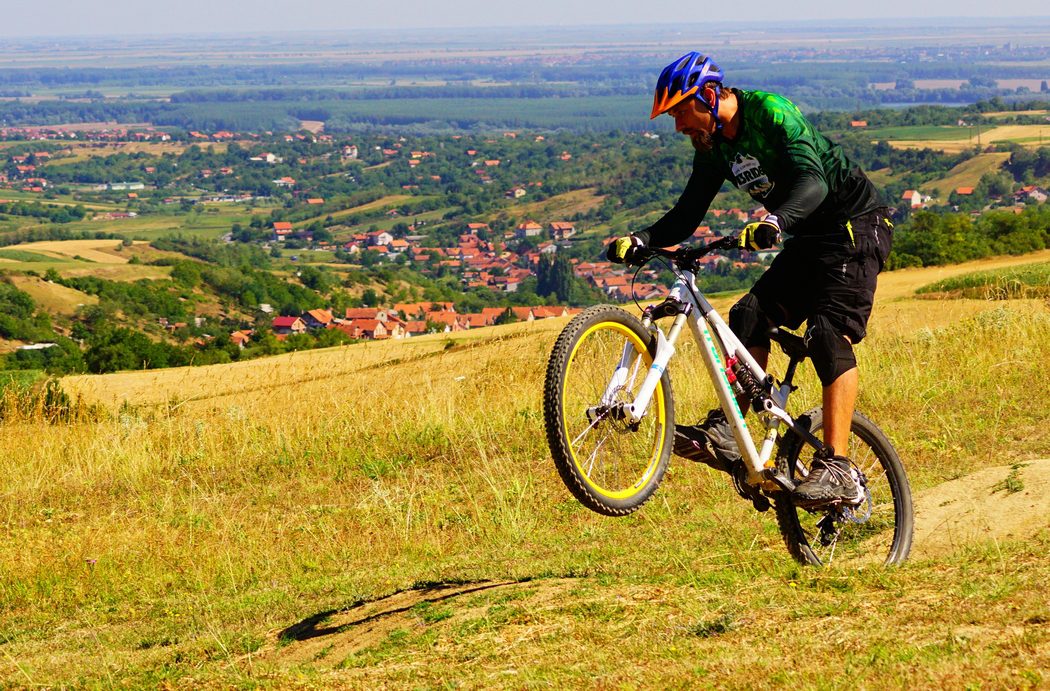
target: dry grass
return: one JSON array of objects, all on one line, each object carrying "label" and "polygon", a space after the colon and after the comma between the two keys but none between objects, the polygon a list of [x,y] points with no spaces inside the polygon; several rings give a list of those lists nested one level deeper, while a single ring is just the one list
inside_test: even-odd
[{"label": "dry grass", "polygon": [[1011,154],[1007,152],[990,152],[980,154],[961,163],[947,172],[943,178],[924,184],[923,188],[929,190],[945,201],[956,188],[966,186],[975,187],[984,174],[998,171],[1005,162],[1009,160]]},{"label": "dry grass", "polygon": [[[110,143],[77,143],[68,145],[68,150],[72,155],[52,159],[47,165],[60,165],[88,160],[92,158],[105,157],[120,153],[143,153],[158,156],[168,153],[179,156],[192,144],[173,142],[112,142]],[[213,147],[216,152],[226,151],[227,143],[221,142],[204,142],[197,145],[203,148]]]},{"label": "dry grass", "polygon": [[[80,257],[85,260],[103,264],[126,264],[129,260],[131,255],[123,250],[122,241],[110,239],[91,239],[85,240],[47,241],[25,243],[8,247],[7,249],[31,251],[61,259]],[[136,244],[144,245],[149,244],[139,240]]]},{"label": "dry grass", "polygon": [[397,194],[393,195],[388,195],[374,201],[328,214],[322,214],[296,223],[295,225],[300,227],[308,225],[316,221],[323,220],[330,216],[337,219],[360,213],[396,206],[408,200],[417,199],[410,195]]},{"label": "dry grass", "polygon": [[[572,501],[550,464],[542,431],[540,397],[545,360],[563,320],[548,320],[464,334],[343,347],[213,368],[69,378],[61,382],[69,393],[103,405],[96,416],[53,426],[30,414],[8,414],[0,440],[0,565],[0,680],[9,685],[398,687],[463,685],[472,687],[715,686],[1039,686],[1050,663],[1045,587],[1050,534],[975,545],[898,570],[801,570],[789,560],[770,517],[752,512],[714,471],[676,461],[654,501],[629,518],[604,520]],[[1046,392],[1045,344],[1050,337],[1050,313],[1042,302],[964,303],[957,319],[943,316],[952,305],[909,299],[902,285],[935,278],[887,275],[870,337],[858,349],[865,380],[860,404],[894,436],[917,490],[1003,460],[1050,455]],[[671,365],[677,406],[683,418],[710,405],[708,386],[684,360]],[[425,583],[489,581],[512,584],[438,600]],[[798,405],[816,399],[815,377],[805,375]],[[375,599],[372,619],[354,624],[354,607]],[[406,590],[419,596],[397,599],[410,609],[383,605],[382,598]],[[310,650],[293,633],[317,631]]]},{"label": "dry grass", "polygon": [[996,119],[1018,117],[1028,116],[1047,115],[1048,111],[1044,109],[1037,109],[1033,110],[1009,111],[986,112],[982,113],[982,117],[989,119]]},{"label": "dry grass", "polygon": [[[67,263],[54,266],[64,278],[90,276],[115,281],[135,281],[141,279],[155,280],[169,278],[173,267],[124,264],[102,264]],[[41,264],[40,269],[45,270],[50,267],[46,264]]]},{"label": "dry grass", "polygon": [[576,214],[585,213],[602,205],[606,195],[598,195],[595,188],[586,188],[552,196],[545,200],[518,204],[510,207],[516,214],[522,217],[551,218],[555,220],[559,217],[568,218]]},{"label": "dry grass", "polygon": [[922,286],[949,278],[977,271],[991,270],[1050,261],[1050,250],[1044,250],[1017,257],[1013,256],[992,257],[959,264],[934,267],[904,269],[879,275],[878,299],[883,303],[911,296]]},{"label": "dry grass", "polygon": [[9,278],[14,286],[30,295],[37,307],[50,314],[55,314],[71,316],[83,305],[93,305],[98,303],[98,297],[70,288],[47,281],[38,277],[13,275]]},{"label": "dry grass", "polygon": [[972,137],[968,135],[965,128],[960,128],[962,137],[952,140],[893,140],[889,142],[891,146],[904,149],[929,149],[951,153],[957,153],[972,149],[976,146],[984,147],[997,142],[1014,142],[1025,146],[1038,147],[1050,142],[1050,125],[1004,125],[982,130],[979,139],[975,130]]}]

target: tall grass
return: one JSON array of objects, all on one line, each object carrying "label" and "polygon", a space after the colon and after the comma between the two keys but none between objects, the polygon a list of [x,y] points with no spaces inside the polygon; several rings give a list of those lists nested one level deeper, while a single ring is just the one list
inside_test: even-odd
[{"label": "tall grass", "polygon": [[[460,670],[476,685],[591,684],[596,667],[577,654],[612,663],[621,647],[653,673],[622,677],[629,684],[685,679],[727,680],[731,657],[724,650],[707,662],[689,662],[697,646],[731,637],[755,643],[774,620],[842,617],[838,636],[860,635],[866,654],[888,655],[882,668],[905,670],[897,681],[916,680],[917,663],[902,661],[883,638],[862,633],[836,601],[859,608],[869,596],[892,607],[888,594],[933,588],[936,571],[962,568],[960,562],[902,574],[823,575],[799,571],[783,549],[773,521],[734,497],[723,476],[677,459],[656,498],[636,515],[616,520],[599,518],[575,504],[553,470],[543,435],[540,397],[545,361],[561,323],[544,321],[456,338],[451,348],[438,338],[410,344],[371,344],[209,370],[203,381],[193,372],[139,373],[97,380],[113,401],[125,376],[129,402],[55,421],[40,409],[5,418],[0,436],[0,677],[8,684],[212,683],[226,685],[269,679],[280,684],[304,681],[275,662],[250,662],[273,632],[314,614],[403,589],[420,582],[565,577],[582,578],[580,588],[616,587],[620,605],[599,594],[551,594],[555,604],[531,620],[525,612],[487,631],[515,625],[529,643],[517,661],[525,676],[494,679],[504,639],[482,632],[467,638],[482,666],[461,669],[453,643],[397,638],[366,664],[317,682],[362,685],[449,680]],[[978,467],[1049,454],[1046,358],[1050,321],[1045,305],[1028,301],[1005,304],[946,328],[900,328],[901,334],[874,333],[858,349],[863,375],[861,406],[892,434],[918,489]],[[700,417],[714,401],[698,368],[674,361],[672,373],[679,415]],[[787,668],[767,661],[745,678],[755,683],[788,683]],[[794,649],[776,642],[766,658],[786,664],[798,650],[818,650],[814,632]],[[427,674],[397,655],[403,645],[434,662]],[[817,379],[806,373],[799,407],[819,402]],[[863,664],[860,650],[835,657],[831,670]],[[189,381],[200,390],[172,400],[168,387]],[[939,670],[950,651],[937,651],[926,660]],[[79,378],[69,390],[86,393],[93,380]],[[655,643],[669,630],[676,652]],[[550,626],[555,638],[545,638],[531,626]],[[968,669],[987,657],[983,653],[966,657]],[[1002,665],[980,678],[1001,680]],[[636,634],[625,624],[634,615],[641,624]],[[800,676],[820,685],[835,677]],[[841,583],[846,596],[828,595]]]},{"label": "tall grass", "polygon": [[968,298],[1002,300],[1020,298],[1029,298],[1050,297],[1050,262],[1027,265],[1008,270],[1000,270],[976,272],[943,280],[920,288],[917,292],[921,294],[936,294]]}]

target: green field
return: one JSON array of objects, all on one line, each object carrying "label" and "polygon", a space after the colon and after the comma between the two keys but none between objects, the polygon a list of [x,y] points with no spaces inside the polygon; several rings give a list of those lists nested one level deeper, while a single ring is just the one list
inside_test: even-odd
[{"label": "green field", "polygon": [[[14,262],[25,263],[48,262],[54,262],[55,258],[53,257],[29,251],[12,249],[0,249],[0,258],[12,260]],[[1,269],[4,264],[0,264]]]},{"label": "green field", "polygon": [[184,233],[212,239],[218,238],[229,232],[233,224],[237,222],[244,224],[250,219],[250,210],[242,205],[205,206],[203,212],[179,213],[149,213],[130,218],[114,220],[86,220],[62,225],[62,227],[77,231],[113,233],[139,239],[148,240],[173,234]]},{"label": "green field", "polygon": [[879,128],[875,128],[864,130],[865,135],[870,135],[871,140],[917,140],[950,141],[973,138],[976,143],[977,128],[939,125],[930,125],[926,126],[906,126]]}]

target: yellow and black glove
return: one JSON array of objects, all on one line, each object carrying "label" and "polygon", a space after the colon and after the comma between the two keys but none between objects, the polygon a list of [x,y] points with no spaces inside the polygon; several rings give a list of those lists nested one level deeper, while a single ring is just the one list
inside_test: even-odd
[{"label": "yellow and black glove", "polygon": [[771,214],[759,221],[747,224],[739,236],[739,245],[741,249],[753,251],[768,249],[774,246],[780,239],[780,229],[778,220],[775,215]]},{"label": "yellow and black glove", "polygon": [[610,262],[625,264],[630,262],[636,249],[645,246],[641,238],[631,235],[620,237],[611,242],[607,247],[606,257]]}]

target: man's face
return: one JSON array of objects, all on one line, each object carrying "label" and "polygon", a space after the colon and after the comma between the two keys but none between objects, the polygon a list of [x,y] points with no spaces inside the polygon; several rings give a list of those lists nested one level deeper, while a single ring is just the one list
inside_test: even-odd
[{"label": "man's face", "polygon": [[689,137],[695,149],[702,152],[710,151],[714,145],[713,134],[716,128],[715,119],[710,111],[698,98],[690,97],[667,111],[675,121],[675,126],[677,131]]}]

